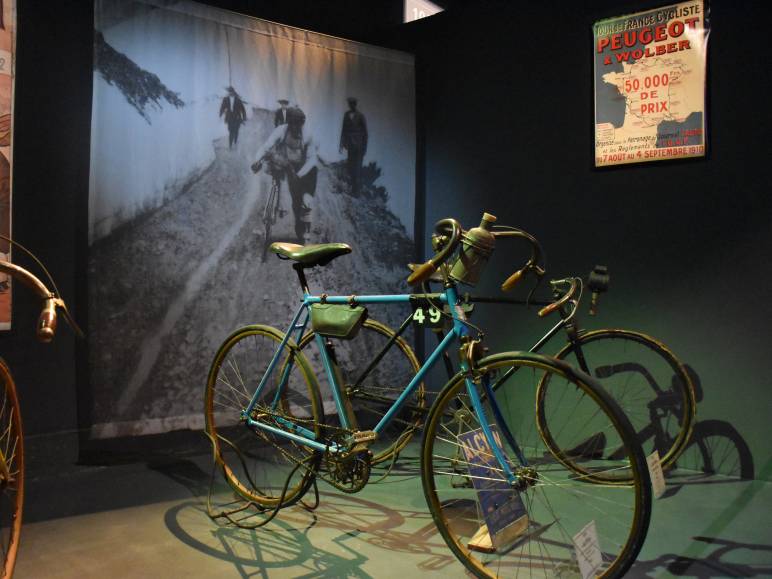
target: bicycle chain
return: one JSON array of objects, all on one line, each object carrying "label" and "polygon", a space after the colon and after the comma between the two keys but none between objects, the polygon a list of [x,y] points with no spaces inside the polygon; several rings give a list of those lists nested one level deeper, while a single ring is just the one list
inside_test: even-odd
[{"label": "bicycle chain", "polygon": [[[349,494],[360,491],[368,483],[371,465],[368,455],[364,461],[362,457],[370,451],[364,451],[351,455],[347,454],[340,458],[337,453],[330,452],[328,447],[319,463],[327,465],[328,472],[333,472],[331,466],[339,472],[339,478],[334,478],[327,476],[318,468],[309,466],[289,453],[272,440],[265,436],[260,437],[276,448],[283,456],[314,476],[326,482],[342,492]],[[270,417],[274,419],[278,428],[282,424],[275,419],[292,419],[293,423],[299,424],[316,425],[322,429],[336,432],[331,436],[324,439],[333,442],[335,437],[342,440],[347,436],[351,436],[355,431],[346,428],[319,423],[312,419],[304,419],[260,409],[253,412],[253,420],[259,417]],[[351,474],[354,469],[350,469],[346,463],[350,463],[354,461],[353,465],[360,473]],[[350,480],[351,485],[346,486]]]}]

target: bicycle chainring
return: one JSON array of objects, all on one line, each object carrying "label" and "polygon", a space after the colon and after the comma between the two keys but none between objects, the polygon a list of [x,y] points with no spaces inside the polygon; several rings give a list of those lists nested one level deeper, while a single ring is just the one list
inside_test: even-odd
[{"label": "bicycle chainring", "polygon": [[357,452],[339,453],[326,452],[324,466],[328,476],[321,477],[342,492],[351,494],[361,491],[370,479],[372,452],[368,450],[362,450]]}]

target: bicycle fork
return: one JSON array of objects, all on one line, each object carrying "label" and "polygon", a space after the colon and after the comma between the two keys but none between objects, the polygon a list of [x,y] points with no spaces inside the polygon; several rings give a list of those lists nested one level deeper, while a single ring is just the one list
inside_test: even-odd
[{"label": "bicycle fork", "polygon": [[491,387],[487,376],[479,376],[467,375],[465,379],[466,388],[473,410],[479,421],[485,439],[505,477],[508,484],[514,488],[524,486],[520,476],[514,472],[500,445],[495,438],[487,417],[477,387],[481,382],[490,405],[498,428],[516,456],[522,467],[527,467],[529,463],[504,419]]}]

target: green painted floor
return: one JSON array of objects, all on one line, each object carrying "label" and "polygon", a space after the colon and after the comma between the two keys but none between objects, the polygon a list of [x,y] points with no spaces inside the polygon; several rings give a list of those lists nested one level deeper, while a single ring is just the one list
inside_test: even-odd
[{"label": "green painted floor", "polygon": [[[313,514],[297,506],[286,510],[261,530],[245,530],[213,522],[205,512],[211,469],[207,443],[200,434],[187,433],[136,441],[77,457],[74,442],[39,438],[30,444],[28,495],[16,578],[190,577],[247,578],[358,578],[467,577],[465,570],[452,556],[436,532],[424,501],[417,469],[417,445],[409,446],[394,473],[354,495],[344,495],[321,483],[319,507]],[[655,502],[651,527],[643,551],[628,577],[772,577],[772,484],[714,476],[675,483],[671,480],[665,497]],[[216,478],[214,501],[222,503],[232,497],[222,482]],[[768,477],[771,465],[763,465],[757,472]]]}]

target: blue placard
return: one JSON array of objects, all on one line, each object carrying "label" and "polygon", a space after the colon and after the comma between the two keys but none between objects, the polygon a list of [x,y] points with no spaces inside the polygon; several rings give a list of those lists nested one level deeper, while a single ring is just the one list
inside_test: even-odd
[{"label": "blue placard", "polygon": [[[459,440],[466,459],[470,477],[478,495],[480,505],[488,531],[494,544],[498,533],[522,519],[527,513],[519,493],[508,484],[481,428],[460,435]],[[503,449],[499,433],[495,425],[490,425],[496,444]]]}]

